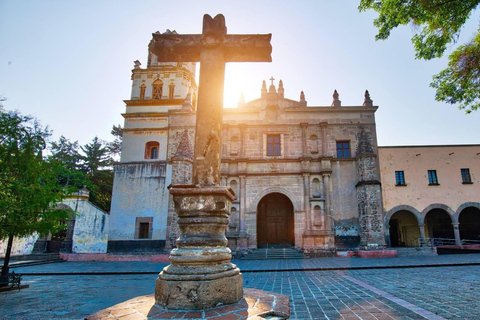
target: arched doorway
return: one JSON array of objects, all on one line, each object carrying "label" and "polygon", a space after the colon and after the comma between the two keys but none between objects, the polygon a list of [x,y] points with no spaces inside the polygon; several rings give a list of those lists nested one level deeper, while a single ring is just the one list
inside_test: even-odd
[{"label": "arched doorway", "polygon": [[293,205],[288,197],[280,193],[273,193],[265,196],[259,203],[257,209],[257,247],[279,247],[294,246],[294,222]]},{"label": "arched doorway", "polygon": [[449,214],[445,211],[441,209],[434,209],[429,211],[426,215],[425,220],[426,229],[427,233],[426,236],[430,238],[440,238],[455,239],[453,227],[451,218]]},{"label": "arched doorway", "polygon": [[480,209],[473,207],[467,207],[460,212],[459,219],[459,230],[461,239],[470,240],[480,240]]},{"label": "arched doorway", "polygon": [[418,220],[412,212],[406,210],[402,210],[393,214],[389,222],[389,229],[391,245],[393,247],[414,247],[418,246],[418,239],[421,237],[418,224]]}]

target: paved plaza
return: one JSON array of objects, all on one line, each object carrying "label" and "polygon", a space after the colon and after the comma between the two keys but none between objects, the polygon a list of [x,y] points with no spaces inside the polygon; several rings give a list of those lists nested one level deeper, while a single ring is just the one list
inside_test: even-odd
[{"label": "paved plaza", "polygon": [[[480,254],[418,257],[403,257],[386,259],[332,258],[307,259],[299,260],[233,261],[243,270],[244,286],[284,294],[290,296],[291,319],[480,319]],[[25,274],[23,283],[31,285],[26,289],[0,293],[0,319],[83,319],[86,315],[132,298],[153,293],[156,274],[167,264],[143,262],[65,262],[60,263],[14,268],[14,271]]]}]

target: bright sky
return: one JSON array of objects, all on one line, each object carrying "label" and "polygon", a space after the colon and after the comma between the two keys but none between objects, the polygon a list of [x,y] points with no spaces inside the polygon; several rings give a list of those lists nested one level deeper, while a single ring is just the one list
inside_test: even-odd
[{"label": "bright sky", "polygon": [[[235,107],[242,91],[246,101],[259,98],[262,81],[274,76],[276,87],[280,79],[284,81],[285,97],[298,100],[303,89],[309,106],[326,106],[331,104],[333,91],[337,89],[343,106],[363,104],[364,91],[368,89],[375,104],[379,106],[376,116],[379,145],[480,144],[480,111],[467,115],[455,106],[435,102],[433,89],[429,88],[432,77],[446,66],[447,60],[421,61],[415,59],[410,39],[414,30],[411,26],[394,30],[389,40],[378,42],[374,40],[376,29],[372,26],[376,12],[358,13],[358,0],[328,1],[182,1],[166,1],[46,0],[42,1],[0,0],[0,94],[9,99],[3,103],[7,110],[17,109],[26,114],[32,114],[53,130],[55,139],[62,135],[81,144],[88,143],[94,136],[111,141],[110,131],[113,124],[123,124],[124,100],[130,99],[132,62],[138,59],[146,67],[147,47],[153,32],[169,29],[182,33],[201,34],[203,14],[225,14],[228,33],[272,33],[273,63],[227,63],[225,98],[225,107]],[[460,42],[469,40],[478,26],[479,17],[477,13],[464,28]]]}]

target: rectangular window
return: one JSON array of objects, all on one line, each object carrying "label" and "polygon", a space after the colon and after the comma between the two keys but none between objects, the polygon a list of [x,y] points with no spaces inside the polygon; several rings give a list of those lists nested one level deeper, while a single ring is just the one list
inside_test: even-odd
[{"label": "rectangular window", "polygon": [[136,217],[135,222],[135,229],[134,238],[137,239],[151,239],[152,235],[152,233],[153,217]]},{"label": "rectangular window", "polygon": [[399,186],[405,186],[406,184],[405,185],[404,171],[395,171],[396,185]]},{"label": "rectangular window", "polygon": [[440,184],[438,182],[437,174],[436,170],[428,170],[428,175],[429,185],[436,185]]},{"label": "rectangular window", "polygon": [[267,156],[280,156],[281,154],[281,148],[280,139],[280,135],[267,135]]},{"label": "rectangular window", "polygon": [[461,171],[462,183],[466,184],[470,184],[472,183],[470,173],[468,168],[463,168],[465,169],[461,169]]},{"label": "rectangular window", "polygon": [[149,223],[140,223],[139,226],[139,234],[138,238],[141,239],[148,239],[149,237]]},{"label": "rectangular window", "polygon": [[349,141],[337,141],[336,145],[337,149],[337,158],[350,158],[350,146]]}]

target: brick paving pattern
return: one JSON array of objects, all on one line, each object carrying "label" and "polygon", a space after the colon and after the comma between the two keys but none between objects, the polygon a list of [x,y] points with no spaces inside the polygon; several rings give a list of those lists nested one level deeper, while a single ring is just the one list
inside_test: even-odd
[{"label": "brick paving pattern", "polygon": [[[254,288],[290,296],[291,319],[465,319],[472,320],[480,319],[480,309],[477,304],[480,299],[480,267],[468,264],[480,264],[480,254],[385,259],[327,258],[287,261],[283,260],[267,261],[235,261],[244,271],[244,284],[246,288]],[[0,319],[81,319],[87,315],[135,297],[154,293],[155,274],[92,274],[98,272],[159,272],[164,265],[141,262],[94,262],[88,263],[67,262],[61,263],[20,268],[15,268],[16,272],[25,273],[86,272],[91,274],[78,275],[30,275],[24,277],[24,282],[31,287],[24,290],[0,293]],[[280,271],[299,269],[303,266],[308,271]],[[412,266],[438,265],[434,267],[411,267]],[[337,266],[339,270],[326,271]],[[378,267],[393,267],[386,269],[374,269]],[[366,269],[356,270],[359,266]]]}]

